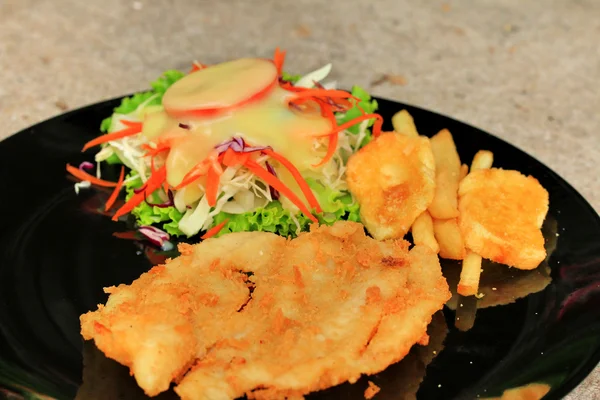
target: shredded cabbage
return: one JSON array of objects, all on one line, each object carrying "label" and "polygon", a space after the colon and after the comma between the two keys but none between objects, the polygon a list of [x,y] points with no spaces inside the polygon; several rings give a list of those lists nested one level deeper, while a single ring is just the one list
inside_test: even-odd
[{"label": "shredded cabbage", "polygon": [[328,76],[331,70],[332,66],[331,64],[328,64],[323,67],[319,68],[319,69],[305,75],[299,79],[293,85],[299,87],[311,88],[315,86],[315,82],[320,82]]}]

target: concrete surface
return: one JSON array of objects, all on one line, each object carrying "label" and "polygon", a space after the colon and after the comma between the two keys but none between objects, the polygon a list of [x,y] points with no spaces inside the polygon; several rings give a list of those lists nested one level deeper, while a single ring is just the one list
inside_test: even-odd
[{"label": "concrete surface", "polygon": [[[352,0],[294,1],[90,0],[0,0],[0,139],[46,118],[74,108],[144,88],[166,68],[188,68],[191,60],[212,63],[244,55],[269,56],[277,45],[288,50],[288,71],[305,72],[333,60],[335,76],[344,87],[356,83],[372,89],[372,93],[431,109],[467,122],[504,138],[546,163],[576,187],[596,209],[600,211],[600,184],[596,164],[600,157],[600,98],[597,88],[600,81],[600,2],[593,0],[482,0],[412,1],[382,0],[375,2]],[[596,370],[568,399],[599,399],[600,370]],[[372,83],[384,74],[393,75],[392,80],[373,87]]]}]

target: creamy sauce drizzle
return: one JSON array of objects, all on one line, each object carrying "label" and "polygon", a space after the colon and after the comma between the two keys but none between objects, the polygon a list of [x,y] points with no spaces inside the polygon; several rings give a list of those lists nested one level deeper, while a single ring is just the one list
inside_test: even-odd
[{"label": "creamy sauce drizzle", "polygon": [[[172,186],[178,185],[186,174],[197,164],[206,158],[215,146],[234,137],[241,137],[251,145],[268,145],[292,162],[301,172],[312,169],[311,165],[318,163],[324,154],[314,150],[314,136],[328,132],[331,128],[330,121],[320,115],[319,111],[298,111],[289,107],[287,101],[293,94],[275,85],[256,85],[257,80],[267,84],[270,79],[277,79],[277,73],[272,63],[261,59],[245,59],[242,70],[236,61],[222,64],[192,73],[179,81],[168,90],[163,100],[166,109],[147,114],[144,121],[142,134],[152,141],[174,137],[166,162],[168,183]],[[205,115],[201,112],[194,114],[193,110],[206,109],[205,104],[211,105],[218,104],[228,106],[222,112]],[[191,190],[186,203],[196,200],[201,194],[201,189]],[[190,105],[188,116],[181,116],[184,103]],[[177,104],[177,114],[168,111],[173,104]],[[211,82],[203,84],[201,73]],[[243,101],[256,96],[261,90],[260,97],[249,101]]]}]

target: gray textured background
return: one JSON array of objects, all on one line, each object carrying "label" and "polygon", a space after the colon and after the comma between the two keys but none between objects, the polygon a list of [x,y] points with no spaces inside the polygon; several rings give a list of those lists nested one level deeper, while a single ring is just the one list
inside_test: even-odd
[{"label": "gray textured background", "polygon": [[[600,188],[596,163],[600,156],[600,96],[597,89],[600,78],[600,1],[582,0],[373,1],[345,0],[314,1],[304,0],[287,1],[97,0],[0,0],[0,139],[30,125],[67,110],[141,89],[167,68],[188,68],[191,60],[212,63],[240,56],[270,56],[277,45],[288,50],[287,70],[303,73],[333,60],[335,77],[345,88],[358,83],[378,95],[417,105],[460,119],[502,137],[543,161],[575,186],[596,209],[600,211]],[[600,399],[600,370],[596,370],[568,399]],[[371,86],[383,74],[395,76],[394,82]]]}]

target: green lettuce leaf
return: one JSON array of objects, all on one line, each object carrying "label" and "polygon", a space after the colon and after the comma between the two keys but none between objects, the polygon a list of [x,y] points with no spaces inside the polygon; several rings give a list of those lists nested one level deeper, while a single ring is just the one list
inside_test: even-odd
[{"label": "green lettuce leaf", "polygon": [[[132,96],[128,97],[122,99],[121,104],[112,111],[115,113],[124,114],[128,114],[136,110],[137,107],[152,96],[155,95],[155,91],[146,91],[148,92],[137,93]],[[105,133],[109,131],[112,121],[112,115],[109,117],[104,119],[101,124],[100,130]],[[155,99],[149,103],[155,104],[156,99]],[[156,104],[160,104],[160,100],[159,102]]]},{"label": "green lettuce leaf", "polygon": [[[285,237],[290,236],[295,238],[297,226],[290,215],[290,211],[283,208],[279,201],[273,201],[263,208],[240,214],[233,214],[221,212],[215,216],[215,225],[227,220],[228,221],[216,236],[220,236],[226,233],[248,231],[257,231],[272,232]],[[308,179],[307,182],[315,194],[323,210],[317,217],[320,223],[330,225],[340,220],[360,221],[359,206],[348,192],[333,191],[315,180]],[[311,222],[305,215],[300,213],[295,216],[302,231],[307,231]]]},{"label": "green lettuce leaf", "polygon": [[110,165],[119,164],[123,164],[123,163],[117,155],[117,154],[114,153],[104,161]]},{"label": "green lettuce leaf", "polygon": [[[175,207],[164,207],[151,206],[146,202],[144,201],[134,208],[131,213],[136,217],[136,220],[140,226],[149,225],[157,225],[162,227],[162,229],[171,235],[178,236],[185,236],[185,234],[179,230],[178,225],[179,222],[183,216],[183,213],[179,212]],[[142,182],[140,178],[125,183],[127,195],[125,200],[129,200],[134,194],[134,189],[142,187]],[[152,202],[160,202],[155,193],[149,196]]]},{"label": "green lettuce leaf", "polygon": [[[162,96],[170,86],[185,76],[186,74],[180,71],[176,70],[168,70],[161,75],[158,79],[151,83],[151,87],[154,89],[154,93],[158,93],[162,100]],[[161,104],[160,100],[156,104]]]},{"label": "green lettuce leaf", "polygon": [[[358,117],[362,115],[361,108],[368,114],[374,113],[378,108],[378,104],[376,100],[372,99],[369,93],[359,86],[353,86],[351,91],[352,95],[360,99],[360,101],[352,108],[345,112],[342,117],[338,120],[338,124],[342,124]],[[370,128],[365,138],[359,146],[360,148],[367,144],[371,139]],[[349,127],[348,131],[354,134],[358,134],[359,130],[359,124]],[[370,120],[368,126],[369,128],[374,124],[375,120]]]},{"label": "green lettuce leaf", "polygon": [[297,74],[295,75],[290,74],[284,71],[282,73],[282,79],[285,81],[291,82],[293,84],[297,82],[302,76]]}]

